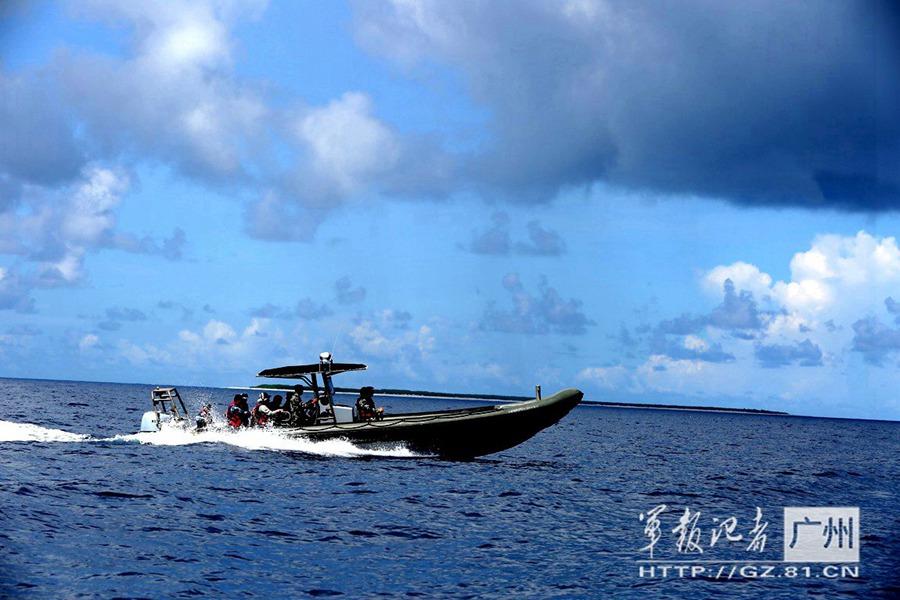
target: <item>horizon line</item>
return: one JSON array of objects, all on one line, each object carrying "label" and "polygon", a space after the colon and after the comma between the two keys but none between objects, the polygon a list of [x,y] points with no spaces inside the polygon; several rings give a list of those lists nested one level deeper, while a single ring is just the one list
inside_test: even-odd
[{"label": "horizon line", "polygon": [[[796,414],[766,409],[690,406],[649,403],[590,400],[583,400],[578,406],[597,408],[619,408],[643,410],[661,410],[695,412],[716,412],[725,414],[729,413],[773,417],[804,418],[893,423],[900,423],[900,419],[883,419],[860,417],[832,416]],[[129,382],[70,379],[52,379],[41,377],[13,377],[0,375],[0,380],[12,380],[75,383],[88,383],[118,385],[130,385],[160,387],[166,385],[141,382]],[[506,394],[494,395],[475,393],[459,393],[466,395],[461,396],[440,392],[428,392],[431,398],[451,399],[469,401],[500,400],[519,397],[525,399],[530,397]],[[255,389],[256,386],[232,386],[181,384],[175,384],[171,387],[208,388],[225,390],[234,389]],[[398,391],[412,392],[401,396],[384,392],[382,395],[401,397],[419,397],[428,398],[428,396],[416,396],[412,390],[399,390],[399,388],[386,388]]]}]

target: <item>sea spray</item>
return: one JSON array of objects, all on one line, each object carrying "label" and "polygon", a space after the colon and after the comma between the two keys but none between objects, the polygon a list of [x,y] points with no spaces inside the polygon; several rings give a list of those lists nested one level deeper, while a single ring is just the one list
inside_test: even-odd
[{"label": "sea spray", "polygon": [[0,442],[74,442],[89,441],[91,436],[73,433],[55,429],[42,427],[34,424],[26,423],[17,423],[0,420]]},{"label": "sea spray", "polygon": [[278,430],[260,429],[245,429],[234,431],[218,427],[212,427],[204,431],[196,432],[175,427],[164,427],[162,431],[147,433],[123,434],[105,438],[73,433],[28,423],[16,423],[0,420],[0,442],[116,442],[160,446],[181,446],[208,443],[219,443],[254,451],[287,451],[326,456],[349,457],[375,456],[384,457],[414,457],[419,456],[402,446],[379,449],[359,448],[348,441],[339,439],[316,442],[300,437],[288,436]]},{"label": "sea spray", "polygon": [[305,438],[286,435],[278,430],[264,429],[243,429],[236,431],[225,429],[212,428],[196,433],[175,427],[164,427],[161,432],[139,433],[113,437],[109,441],[123,441],[166,446],[176,446],[207,443],[222,443],[248,450],[288,451],[322,455],[350,457],[357,456],[412,457],[418,456],[404,447],[398,446],[386,449],[368,449],[360,448],[345,440],[338,439],[314,442]]}]

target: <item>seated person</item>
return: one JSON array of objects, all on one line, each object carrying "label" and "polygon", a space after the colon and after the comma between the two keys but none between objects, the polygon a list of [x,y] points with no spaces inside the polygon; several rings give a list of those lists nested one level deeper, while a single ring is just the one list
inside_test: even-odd
[{"label": "seated person", "polygon": [[320,414],[320,405],[318,396],[315,396],[305,403],[303,400],[303,390],[302,386],[297,385],[290,396],[286,407],[284,410],[288,415],[286,421],[286,425],[290,427],[298,427],[316,424]]},{"label": "seated person", "polygon": [[[273,410],[272,405],[272,400],[267,392],[260,392],[257,402],[252,411],[252,423],[259,427],[266,427],[271,421],[274,425],[275,421],[282,418],[285,413],[283,410]],[[280,407],[281,397],[278,395]]]},{"label": "seated person", "polygon": [[274,411],[282,409],[283,396],[276,394],[268,403],[269,408]]},{"label": "seated person", "polygon": [[270,412],[269,417],[274,425],[286,425],[290,418],[290,412],[282,407],[283,396],[279,395],[275,395],[271,402],[268,405]]},{"label": "seated person", "polygon": [[309,425],[316,424],[320,416],[320,404],[318,395],[314,395],[311,399],[302,405],[303,425]]},{"label": "seated person", "polygon": [[319,419],[334,419],[334,411],[331,397],[327,392],[323,391],[316,394],[316,399],[318,400],[319,410]]},{"label": "seated person", "polygon": [[212,413],[211,415],[212,406],[209,402],[200,409],[195,419],[196,427],[197,432],[205,429],[208,425],[212,423]]},{"label": "seated person", "polygon": [[304,424],[304,410],[302,397],[303,395],[303,387],[298,385],[294,387],[294,391],[289,397],[286,407],[286,409],[289,414],[287,425],[291,427],[298,427]]},{"label": "seated person", "polygon": [[229,426],[235,429],[249,426],[251,416],[247,402],[248,395],[245,393],[243,394],[235,394],[233,399],[227,408],[225,415]]},{"label": "seated person", "polygon": [[374,388],[370,386],[366,386],[360,389],[359,397],[356,402],[357,416],[360,421],[382,420],[383,416],[384,408],[377,408],[373,397],[374,393]]}]

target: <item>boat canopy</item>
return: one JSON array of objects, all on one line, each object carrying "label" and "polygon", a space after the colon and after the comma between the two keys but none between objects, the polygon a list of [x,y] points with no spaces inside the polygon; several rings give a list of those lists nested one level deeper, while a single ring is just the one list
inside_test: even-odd
[{"label": "boat canopy", "polygon": [[[177,418],[188,417],[188,412],[184,403],[177,389],[173,387],[156,387],[151,393],[151,400],[155,411],[170,414]],[[181,408],[181,415],[179,412],[179,404]]]},{"label": "boat canopy", "polygon": [[258,377],[271,378],[296,379],[302,379],[311,374],[319,374],[335,375],[344,372],[366,370],[368,365],[356,363],[335,363],[324,361],[318,363],[302,365],[286,366],[268,369],[262,371],[257,374]]}]

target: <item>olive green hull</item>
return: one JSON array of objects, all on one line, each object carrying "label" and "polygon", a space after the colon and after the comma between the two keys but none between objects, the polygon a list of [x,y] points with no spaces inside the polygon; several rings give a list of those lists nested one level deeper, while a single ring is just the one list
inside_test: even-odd
[{"label": "olive green hull", "polygon": [[360,447],[390,448],[401,445],[415,452],[449,458],[469,458],[498,452],[515,446],[529,439],[542,430],[556,423],[581,401],[583,393],[575,389],[567,389],[546,398],[514,403],[435,412],[392,415],[386,415],[382,421],[310,426],[285,430],[287,434],[299,436],[316,441],[332,439],[345,439]]}]

